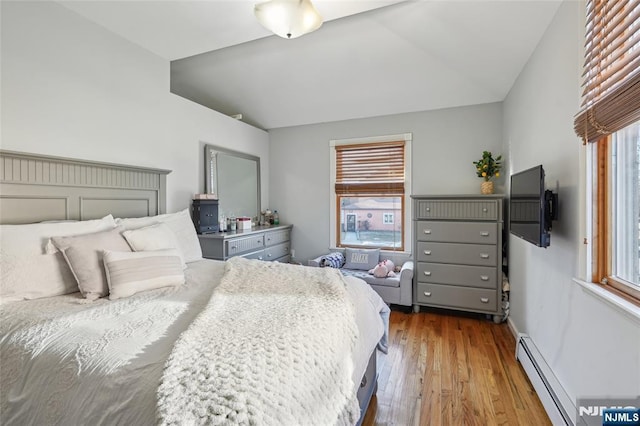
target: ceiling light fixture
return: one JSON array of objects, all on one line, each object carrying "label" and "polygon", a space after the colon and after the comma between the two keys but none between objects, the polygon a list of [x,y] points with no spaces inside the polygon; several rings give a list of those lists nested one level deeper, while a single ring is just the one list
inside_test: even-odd
[{"label": "ceiling light fixture", "polygon": [[322,18],[313,5],[310,0],[271,0],[266,2],[255,5],[254,12],[259,22],[266,28],[282,38],[292,39],[316,30],[323,24]]}]

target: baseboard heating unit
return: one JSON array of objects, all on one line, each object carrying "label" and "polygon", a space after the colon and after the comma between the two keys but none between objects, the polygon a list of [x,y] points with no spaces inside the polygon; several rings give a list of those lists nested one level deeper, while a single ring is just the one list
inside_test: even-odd
[{"label": "baseboard heating unit", "polygon": [[516,358],[521,364],[538,395],[551,421],[554,426],[562,425],[575,426],[574,420],[576,412],[575,406],[571,399],[570,399],[535,345],[532,340],[528,335],[520,333],[517,337],[516,352]]}]

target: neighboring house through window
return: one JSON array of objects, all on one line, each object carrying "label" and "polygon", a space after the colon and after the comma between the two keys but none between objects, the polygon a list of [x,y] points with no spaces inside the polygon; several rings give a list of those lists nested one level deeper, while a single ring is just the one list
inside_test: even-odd
[{"label": "neighboring house through window", "polygon": [[408,195],[410,191],[410,160],[411,134],[396,135],[361,139],[335,140],[330,142],[331,160],[331,247],[340,247],[380,248],[388,250],[409,251],[410,243],[410,201]]}]

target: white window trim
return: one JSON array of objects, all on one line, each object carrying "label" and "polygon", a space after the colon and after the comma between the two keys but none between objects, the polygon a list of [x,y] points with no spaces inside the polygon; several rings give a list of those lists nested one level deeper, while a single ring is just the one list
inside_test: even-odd
[{"label": "white window trim", "polygon": [[405,175],[404,216],[404,230],[403,241],[404,251],[384,250],[387,252],[410,254],[412,247],[412,241],[411,237],[412,233],[411,206],[411,151],[412,133],[399,134],[371,137],[329,140],[330,160],[330,191],[329,215],[330,221],[330,246],[332,249],[337,247],[336,231],[336,195],[335,191],[336,169],[336,146],[355,144],[363,144],[379,142],[388,142],[404,140],[405,144],[404,155]]},{"label": "white window trim", "polygon": [[[393,225],[394,223],[394,213],[383,213],[383,224],[388,225]],[[391,220],[388,220],[389,219]]]},{"label": "white window trim", "polygon": [[606,303],[620,313],[625,315],[640,324],[640,308],[608,290],[606,290],[596,284],[577,278],[573,278],[573,282],[577,284],[590,295]]}]

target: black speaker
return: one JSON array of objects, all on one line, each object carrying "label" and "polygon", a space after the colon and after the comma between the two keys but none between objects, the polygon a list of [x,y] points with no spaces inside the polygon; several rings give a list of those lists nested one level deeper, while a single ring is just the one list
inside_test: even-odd
[{"label": "black speaker", "polygon": [[218,221],[218,200],[208,200],[193,200],[192,211],[192,217],[197,233],[202,234],[218,232],[219,228]]}]

